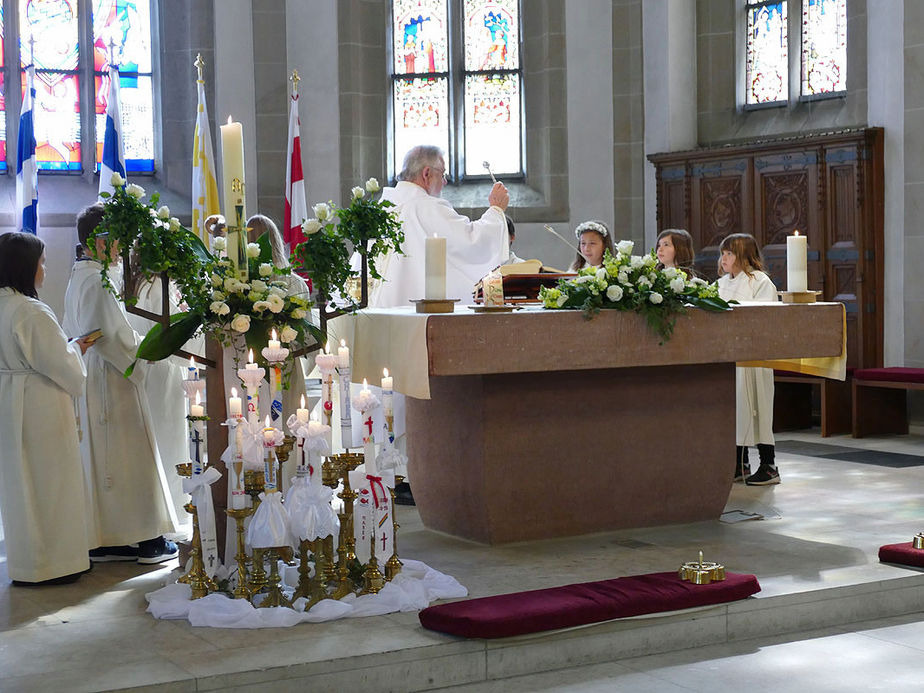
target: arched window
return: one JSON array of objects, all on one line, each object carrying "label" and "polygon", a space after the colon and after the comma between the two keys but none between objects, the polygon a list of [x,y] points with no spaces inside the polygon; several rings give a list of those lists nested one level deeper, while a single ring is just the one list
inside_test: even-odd
[{"label": "arched window", "polygon": [[389,144],[391,172],[398,173],[407,150],[418,144],[438,145],[447,152],[449,177],[454,180],[487,177],[483,163],[489,160],[493,173],[523,174],[523,96],[519,0],[393,0],[391,30],[392,75],[391,131]]},{"label": "arched window", "polygon": [[[790,89],[798,90],[798,99],[809,100],[842,95],[846,90],[847,40],[846,0],[745,0],[745,106],[785,105],[791,98]],[[796,86],[790,79],[790,74],[802,75]],[[795,9],[795,18],[789,12]]]},{"label": "arched window", "polygon": [[[18,0],[15,6],[17,16],[14,27],[10,17],[3,17],[4,35],[18,44],[21,91],[16,95],[19,102],[25,86],[25,67],[34,62],[36,99],[33,116],[37,146],[36,152],[40,171],[80,172],[88,163],[97,170],[102,153],[103,128],[109,88],[108,70],[110,51],[120,71],[122,130],[127,172],[145,173],[154,171],[154,126],[150,0],[28,0]],[[95,140],[94,154],[82,151],[83,142]],[[8,75],[4,73],[3,89],[8,83]],[[4,112],[4,146],[5,150],[5,119],[8,114]]]}]

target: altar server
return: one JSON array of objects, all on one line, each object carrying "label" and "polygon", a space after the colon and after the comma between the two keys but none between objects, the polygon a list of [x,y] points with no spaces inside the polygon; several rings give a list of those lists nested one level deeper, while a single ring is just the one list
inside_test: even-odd
[{"label": "altar server", "polygon": [[16,585],[57,584],[72,582],[89,569],[88,515],[73,398],[83,393],[86,376],[82,355],[92,343],[88,337],[68,342],[51,309],[36,298],[45,276],[44,243],[34,235],[15,232],[0,235],[0,442],[0,507],[5,537],[8,575]]},{"label": "altar server", "polygon": [[[775,463],[775,440],[772,430],[774,389],[773,370],[766,368],[740,368],[736,369],[736,434],[737,456],[735,480],[744,480],[747,485],[771,485],[780,483],[780,476]],[[734,300],[741,302],[777,302],[777,291],[772,281],[764,271],[759,249],[755,239],[750,234],[736,233],[725,238],[720,245],[719,271],[721,275],[718,281],[719,295],[727,301]],[[751,476],[747,447],[756,444],[761,464],[757,471]]]},{"label": "altar server", "polygon": [[383,279],[372,288],[369,303],[370,307],[408,307],[411,300],[424,298],[425,290],[424,258],[426,238],[436,235],[447,238],[447,261],[446,298],[470,301],[475,283],[509,258],[507,225],[504,212],[509,202],[509,193],[502,183],[495,183],[488,196],[488,208],[479,220],[473,221],[455,211],[449,202],[440,197],[446,182],[446,167],[442,150],[436,146],[420,145],[407,152],[396,186],[383,188],[382,199],[394,203],[405,234],[404,255],[388,254],[378,265]]},{"label": "altar server", "polygon": [[[103,238],[90,238],[103,216],[103,205],[95,204],[83,210],[77,218],[78,236],[85,249],[85,258],[74,263],[65,296],[65,331],[76,336],[99,328],[103,335],[87,359],[88,377],[86,395],[81,401],[84,426],[83,451],[97,533],[97,549],[90,552],[93,561],[136,560],[141,563],[157,563],[177,556],[177,546],[161,535],[176,530],[176,518],[151,425],[151,418],[143,390],[144,368],[136,369],[129,379],[122,375],[134,361],[140,337],[131,327],[121,303],[102,283],[101,266],[93,257],[102,257],[106,250]],[[110,251],[117,258],[118,248],[114,242]]]}]

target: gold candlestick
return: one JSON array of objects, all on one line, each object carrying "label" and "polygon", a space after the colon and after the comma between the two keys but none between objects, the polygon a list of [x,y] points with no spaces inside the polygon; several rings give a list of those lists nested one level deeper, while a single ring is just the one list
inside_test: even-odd
[{"label": "gold candlestick", "polygon": [[288,461],[290,454],[294,447],[295,441],[295,436],[287,435],[283,438],[283,443],[275,448],[277,461],[277,489],[283,491],[283,464]]},{"label": "gold candlestick", "polygon": [[924,532],[918,534],[914,537],[912,542],[913,548],[918,549],[924,549]]},{"label": "gold candlestick", "polygon": [[[325,566],[327,559],[324,550],[325,538],[317,538],[313,540],[304,540],[300,542],[301,560],[299,571],[300,576],[298,588],[293,595],[293,601],[300,597],[304,597],[308,600],[305,607],[306,611],[321,600],[328,598],[326,587]],[[307,557],[310,551],[314,561],[314,577],[308,577]]]},{"label": "gold candlestick", "polygon": [[355,540],[353,530],[353,502],[358,495],[351,489],[349,481],[349,472],[363,463],[363,455],[359,453],[343,453],[330,457],[337,466],[339,475],[343,483],[343,488],[339,496],[343,501],[343,509],[339,515],[340,521],[340,538],[337,552],[338,556],[337,575],[338,586],[334,593],[333,598],[340,599],[353,592],[354,586],[349,577],[349,564],[356,559],[355,550]]},{"label": "gold candlestick", "polygon": [[379,569],[376,555],[375,538],[375,532],[373,531],[370,538],[370,544],[371,548],[370,559],[363,574],[363,579],[364,585],[360,595],[371,594],[376,594],[383,588],[385,580]]},{"label": "gold candlestick", "polygon": [[252,569],[248,586],[251,593],[251,602],[253,596],[263,591],[267,586],[267,575],[264,563],[264,556],[267,550],[254,548],[252,552]]},{"label": "gold candlestick", "polygon": [[192,592],[192,598],[197,599],[205,596],[211,591],[217,591],[218,587],[214,580],[206,573],[202,556],[201,538],[197,511],[196,506],[189,502],[183,507],[192,515],[193,523],[193,533],[190,554],[192,565],[190,571],[178,581],[188,583]]},{"label": "gold candlestick", "polygon": [[237,585],[231,595],[236,599],[250,599],[252,595],[249,585],[249,576],[247,567],[248,559],[246,552],[244,536],[244,520],[253,513],[253,508],[245,508],[241,509],[226,509],[226,514],[235,520],[236,524],[237,550],[235,557],[237,564]]},{"label": "gold candlestick", "polygon": [[[296,589],[293,595],[293,601],[303,597],[310,599],[312,591],[311,580],[309,576],[308,559],[311,544],[311,540],[301,540],[299,544],[300,561],[299,562],[299,581]],[[317,563],[314,570],[317,576]]]},{"label": "gold candlestick", "polygon": [[[397,536],[399,525],[396,518],[396,513],[395,492],[394,488],[389,488],[391,503],[391,508],[393,532],[393,552],[386,562],[385,567],[385,579],[390,582],[395,576],[399,574],[403,565],[398,556],[397,551]],[[403,477],[396,476],[396,484],[398,479]]]},{"label": "gold candlestick", "polygon": [[292,602],[284,597],[281,587],[281,578],[278,571],[279,551],[282,547],[265,548],[263,551],[268,552],[270,563],[270,571],[267,581],[268,590],[266,596],[260,604],[258,608],[265,608],[282,606],[287,607],[292,607]]}]

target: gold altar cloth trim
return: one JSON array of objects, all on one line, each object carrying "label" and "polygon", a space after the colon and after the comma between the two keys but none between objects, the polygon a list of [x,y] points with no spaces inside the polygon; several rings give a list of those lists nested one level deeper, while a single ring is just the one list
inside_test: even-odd
[{"label": "gold altar cloth trim", "polygon": [[791,371],[808,375],[844,381],[846,377],[846,365],[847,361],[846,348],[847,342],[846,309],[842,306],[843,344],[840,356],[834,357],[802,358],[756,361],[739,362],[735,365],[742,367],[760,367]]}]

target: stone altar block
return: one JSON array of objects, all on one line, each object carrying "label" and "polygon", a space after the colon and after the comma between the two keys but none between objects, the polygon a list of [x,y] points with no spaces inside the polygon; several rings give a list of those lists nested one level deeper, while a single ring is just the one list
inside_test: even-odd
[{"label": "stone altar block", "polygon": [[692,309],[678,318],[673,337],[662,345],[640,315],[605,310],[588,322],[579,311],[524,310],[512,313],[475,314],[462,310],[450,315],[415,316],[404,310],[367,311],[356,318],[354,379],[373,376],[388,359],[397,366],[406,355],[408,470],[421,519],[428,528],[491,544],[627,528],[716,519],[722,512],[731,487],[735,460],[735,362],[772,359],[840,356],[843,345],[843,305],[828,303],[807,305],[749,304],[718,314]]}]

